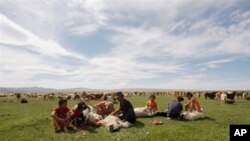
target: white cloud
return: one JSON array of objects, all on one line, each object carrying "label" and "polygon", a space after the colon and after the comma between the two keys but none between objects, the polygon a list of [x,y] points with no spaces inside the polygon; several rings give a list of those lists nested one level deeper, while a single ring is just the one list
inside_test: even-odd
[{"label": "white cloud", "polygon": [[67,51],[56,42],[50,39],[51,40],[44,40],[35,35],[29,31],[25,29],[24,29],[12,21],[10,20],[5,16],[1,14],[0,15],[0,19],[1,19],[0,23],[0,27],[1,33],[0,43],[4,44],[15,45],[27,48],[28,49],[42,54],[51,56],[58,55],[67,56],[71,56],[76,57],[80,59],[84,59],[84,57],[75,53],[69,52]]},{"label": "white cloud", "polygon": [[224,63],[228,63],[234,61],[234,59],[232,58],[226,58],[228,59],[224,59],[211,61],[204,63],[203,64],[210,68],[214,68],[219,67],[217,66]]},{"label": "white cloud", "polygon": [[[1,32],[0,39],[1,58],[1,80],[1,86],[26,86],[71,87],[112,88],[142,86],[134,83],[163,77],[162,74],[177,75],[176,79],[167,81],[163,84],[152,84],[156,87],[183,88],[234,88],[232,79],[230,82],[221,81],[220,85],[214,85],[212,79],[208,78],[206,72],[207,68],[212,68],[216,69],[220,64],[227,63],[243,58],[250,58],[250,29],[249,10],[242,10],[237,0],[221,1],[210,0],[199,2],[195,0],[182,1],[178,0],[174,1],[161,0],[156,2],[149,0],[140,0],[136,1],[128,0],[124,1],[108,0],[75,0],[33,1],[27,0],[25,1],[9,1],[1,2],[0,27]],[[91,58],[87,58],[79,52],[70,51],[59,41],[71,38],[83,39],[87,36],[97,42],[92,35],[98,34],[101,28],[109,32],[107,37],[111,47],[110,51],[101,54]],[[54,75],[58,75],[67,77],[67,79],[59,80],[47,77],[41,80],[31,80],[29,79],[43,73]],[[236,88],[246,88],[247,81],[236,80],[244,86],[237,85]],[[67,61],[66,57],[71,57],[78,61],[77,65]],[[193,66],[197,66],[197,61],[199,68],[195,71],[189,72]],[[9,46],[15,46],[15,48],[9,48]],[[215,58],[220,58],[220,60],[215,60]]]}]

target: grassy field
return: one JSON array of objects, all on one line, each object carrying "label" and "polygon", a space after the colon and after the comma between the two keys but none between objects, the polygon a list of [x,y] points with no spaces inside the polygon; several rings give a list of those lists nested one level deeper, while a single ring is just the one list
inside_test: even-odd
[{"label": "grassy field", "polygon": [[[145,141],[213,141],[217,140],[220,141],[229,141],[229,124],[250,124],[250,101],[242,99],[238,99],[234,105],[228,105],[218,100],[206,100],[202,97],[199,99],[205,111],[206,118],[202,120],[192,121],[183,121],[169,120],[163,117],[143,118],[138,119],[136,123],[130,128],[126,129],[122,129],[118,132],[110,133],[103,127],[92,129],[91,128],[77,132],[55,134],[53,128],[52,128],[50,115],[52,110],[57,104],[57,100],[52,101],[48,100],[29,99],[29,104],[22,104],[13,97],[13,102],[4,102],[5,98],[0,98],[0,141],[18,141],[22,140],[27,141],[50,141],[57,140],[64,141],[62,140],[78,141],[82,140],[89,141]],[[144,106],[148,96],[133,96],[126,99],[130,100],[135,107]],[[157,99],[159,111],[164,111],[167,103],[175,97],[172,96],[159,96]],[[156,126],[151,124],[154,119],[160,119],[164,124]],[[72,107],[77,103],[74,101],[69,101],[68,105]],[[88,103],[94,105],[95,101]],[[184,103],[188,101],[185,99]]]}]

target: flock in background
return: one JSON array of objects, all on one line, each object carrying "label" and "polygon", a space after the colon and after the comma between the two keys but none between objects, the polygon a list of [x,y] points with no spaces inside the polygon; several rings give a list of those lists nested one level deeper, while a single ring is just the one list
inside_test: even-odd
[{"label": "flock in background", "polygon": [[[131,127],[131,123],[135,122],[136,118],[140,117],[144,117],[161,116],[172,118],[176,118],[180,120],[194,120],[198,119],[205,118],[204,112],[198,100],[200,98],[204,96],[205,99],[217,99],[223,101],[227,104],[233,104],[236,99],[241,99],[250,100],[250,96],[248,96],[248,91],[197,91],[193,92],[179,91],[155,91],[151,92],[92,92],[56,93],[0,93],[0,97],[8,97],[0,101],[4,101],[13,102],[13,97],[16,97],[22,103],[28,103],[27,98],[32,99],[55,100],[59,100],[59,107],[52,112],[53,122],[56,131],[63,131],[68,132],[68,128],[72,120],[72,125],[76,127],[82,127],[82,125],[98,126],[102,125],[112,132],[121,128]],[[167,107],[166,111],[157,112],[157,103],[155,103],[155,96],[171,96],[169,95],[176,97],[176,100],[172,100]],[[146,107],[133,107],[131,103],[124,98],[128,97],[137,96],[149,96],[149,100]],[[128,116],[128,118],[134,117],[135,120],[130,121],[128,120],[122,120],[119,115],[115,115],[119,110],[119,114],[123,109],[124,111],[122,113],[130,109],[134,109],[130,112],[126,113]],[[67,100],[74,100],[78,103],[72,110],[67,107]],[[189,103],[185,105],[185,112],[182,113],[183,107],[181,103],[184,100],[183,97],[187,97]],[[90,101],[103,101],[93,106],[89,105],[85,103]],[[120,109],[116,110],[112,105],[119,102],[120,104]],[[101,113],[107,111],[110,106],[112,110],[106,116]],[[162,121],[154,121],[154,124],[160,124]],[[148,106],[155,107],[155,110],[151,110]],[[60,117],[61,111],[66,115]],[[95,113],[93,107],[97,109]],[[113,103],[107,105],[107,100],[109,103]],[[102,112],[102,106],[105,109]],[[97,112],[99,108],[101,111]],[[127,103],[124,106],[124,102]]]},{"label": "flock in background", "polygon": [[[105,98],[103,97],[107,97],[109,101],[110,100],[114,100],[115,92],[87,92],[83,91],[85,92],[64,93],[60,92],[56,93],[53,92],[49,93],[0,93],[0,97],[11,97],[16,96],[17,99],[26,98],[33,98],[47,100],[52,100],[57,99],[64,98],[68,100],[75,100],[84,99],[85,101],[96,100],[101,100]],[[250,100],[250,97],[247,91],[194,91],[193,93],[195,97],[200,98],[201,98],[203,95],[205,99],[213,99],[226,100],[228,96],[229,97],[234,99],[243,99]],[[152,95],[159,96],[181,96],[185,97],[187,93],[187,91],[162,91],[142,92],[129,92],[123,91],[125,97],[138,96],[144,96],[154,94]]]}]

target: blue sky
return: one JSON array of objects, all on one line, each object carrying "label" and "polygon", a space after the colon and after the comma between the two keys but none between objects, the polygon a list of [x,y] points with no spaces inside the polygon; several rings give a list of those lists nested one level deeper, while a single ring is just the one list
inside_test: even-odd
[{"label": "blue sky", "polygon": [[155,88],[178,89],[250,89],[250,2],[246,0],[205,0],[201,1],[195,0],[160,0],[156,1],[150,0],[73,0],[46,0],[42,1],[24,0],[6,0],[0,2],[0,72],[0,87],[30,87],[34,86],[56,88],[68,88],[79,87],[108,89],[113,88]]}]

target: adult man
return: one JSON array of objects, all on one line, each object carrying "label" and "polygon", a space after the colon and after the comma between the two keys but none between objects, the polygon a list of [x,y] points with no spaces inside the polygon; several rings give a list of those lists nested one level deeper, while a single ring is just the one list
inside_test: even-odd
[{"label": "adult man", "polygon": [[119,102],[120,104],[120,108],[112,113],[110,114],[113,115],[122,114],[119,116],[121,120],[131,122],[129,123],[134,123],[136,120],[136,118],[133,106],[132,105],[128,100],[124,99],[124,96],[122,92],[117,92],[116,94],[116,98]]}]

